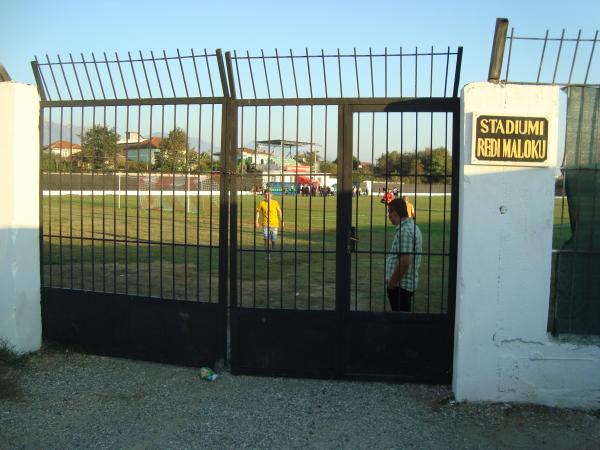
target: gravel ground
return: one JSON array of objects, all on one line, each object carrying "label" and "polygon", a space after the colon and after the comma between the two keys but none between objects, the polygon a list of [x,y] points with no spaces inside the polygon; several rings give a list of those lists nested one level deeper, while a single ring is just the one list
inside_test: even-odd
[{"label": "gravel ground", "polygon": [[20,361],[0,364],[0,448],[363,448],[413,448],[417,449],[510,448],[600,449],[600,412],[551,408],[528,405],[500,404],[458,404],[453,401],[449,386],[292,379],[240,376],[222,372],[214,383],[201,380],[196,369],[82,354],[56,349],[46,349]]}]

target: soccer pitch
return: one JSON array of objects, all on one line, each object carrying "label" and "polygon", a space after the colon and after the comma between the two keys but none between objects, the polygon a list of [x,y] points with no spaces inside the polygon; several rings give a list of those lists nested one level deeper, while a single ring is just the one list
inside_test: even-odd
[{"label": "soccer pitch", "polygon": [[[44,285],[49,286],[189,300],[217,302],[219,269],[219,196],[173,196],[160,194],[151,199],[130,195],[118,197],[111,195],[68,195],[43,197],[43,265]],[[275,251],[265,253],[261,229],[255,229],[254,220],[255,209],[262,196],[243,195],[237,197],[237,268],[238,304],[245,307],[330,310],[335,308],[337,213],[336,197],[273,196],[281,205],[284,213],[285,227],[279,236]],[[383,274],[386,254],[393,238],[394,228],[387,220],[386,209],[377,196],[362,196],[352,198],[351,220],[359,240],[354,251],[343,255],[351,260],[349,309],[354,310],[382,311],[386,308]],[[450,259],[450,196],[418,196],[410,198],[416,207],[418,224],[423,234],[423,254],[415,303],[417,312],[446,312]],[[561,200],[556,199],[555,240],[562,228],[562,242],[569,233],[566,212],[561,215]]]}]

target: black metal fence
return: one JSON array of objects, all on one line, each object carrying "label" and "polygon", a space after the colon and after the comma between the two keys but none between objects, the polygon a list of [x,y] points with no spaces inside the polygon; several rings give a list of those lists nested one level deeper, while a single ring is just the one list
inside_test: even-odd
[{"label": "black metal fence", "polygon": [[[552,35],[548,29],[543,37],[526,37],[517,34],[513,27],[508,34],[508,20],[499,19],[496,30],[499,36],[493,49],[490,68],[490,81],[498,81],[501,67],[504,75],[502,82],[511,83],[544,84],[558,85],[563,87],[561,98],[561,120],[564,125],[564,145],[560,170],[557,174],[557,184],[560,188],[555,201],[551,293],[549,309],[548,330],[555,334],[585,334],[598,335],[600,331],[600,282],[594,271],[600,255],[594,230],[598,229],[597,212],[599,207],[598,162],[600,143],[597,119],[600,115],[598,96],[600,85],[600,59],[597,48],[599,41],[598,30],[586,35],[580,29],[575,36],[564,31]],[[501,58],[505,41],[508,48],[508,57]],[[524,57],[538,64],[521,64]]]},{"label": "black metal fence", "polygon": [[[309,54],[251,54],[225,53],[142,55],[86,57],[32,62],[42,101],[40,124],[42,167],[42,279],[49,298],[58,299],[62,292],[119,296],[157,301],[176,301],[174,328],[187,329],[179,301],[218,305],[219,358],[224,356],[227,304],[231,310],[231,358],[233,371],[342,376],[356,374],[447,380],[451,364],[456,243],[456,172],[458,165],[458,93],[462,48],[424,51],[400,49],[395,51]],[[416,221],[424,236],[421,269],[412,314],[389,318],[383,270],[394,233],[381,200],[388,191],[397,196],[408,196],[416,208]],[[274,247],[266,242],[255,216],[264,189],[269,187],[282,209],[283,219]],[[349,352],[359,336],[380,350]],[[404,347],[374,345],[381,339],[385,342],[405,341]],[[354,311],[368,316],[349,317]]]}]

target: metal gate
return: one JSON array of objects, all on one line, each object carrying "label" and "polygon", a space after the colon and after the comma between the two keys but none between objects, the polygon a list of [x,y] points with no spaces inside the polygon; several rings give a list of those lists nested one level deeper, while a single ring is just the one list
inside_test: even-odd
[{"label": "metal gate", "polygon": [[41,152],[41,236],[42,318],[44,338],[95,353],[198,366],[213,363],[226,357],[228,186],[218,149],[226,148],[226,86],[221,52],[183,55],[139,55],[86,57],[32,62],[41,100],[40,132]]},{"label": "metal gate", "polygon": [[[236,100],[236,129],[232,136],[243,150],[245,142],[255,143],[248,159],[256,163],[263,155],[263,184],[271,189],[282,210],[285,224],[273,247],[266,241],[254,216],[262,196],[240,181],[249,167],[240,164],[232,181],[231,242],[231,365],[233,373],[327,377],[357,377],[449,382],[451,374],[453,343],[456,257],[457,203],[456,175],[459,165],[459,111],[458,84],[462,48],[455,52],[444,52],[377,54],[279,56],[226,56],[230,74],[245,69],[252,81]],[[396,190],[398,196],[409,195],[417,208],[417,222],[424,235],[422,278],[411,313],[390,312],[385,295],[383,269],[394,232],[386,222],[386,208],[380,201],[384,192]],[[441,86],[434,82],[434,60],[443,69]],[[424,68],[430,83],[421,86],[417,81]],[[299,73],[304,75],[306,98],[299,91]],[[261,85],[266,87],[267,99],[256,91]],[[334,195],[329,192],[336,171]],[[266,65],[273,64],[278,70],[269,72]],[[338,75],[333,84],[327,73]],[[399,158],[399,164],[391,165],[391,158]],[[368,97],[360,96],[366,84]]]},{"label": "metal gate", "polygon": [[[42,301],[44,337],[95,352],[199,366],[226,358],[229,326],[231,372],[324,377],[362,377],[448,381],[451,371],[453,330],[457,191],[454,186],[458,164],[458,87],[462,49],[406,53],[402,48],[397,52],[336,54],[242,55],[227,53],[149,56],[108,57],[50,62],[34,61],[33,67],[42,100],[39,137],[42,144]],[[385,296],[383,269],[393,233],[380,200],[387,191],[409,196],[417,209],[417,223],[425,235],[419,285],[411,313],[390,313]],[[281,206],[285,223],[272,247],[255,215],[266,187]]]}]

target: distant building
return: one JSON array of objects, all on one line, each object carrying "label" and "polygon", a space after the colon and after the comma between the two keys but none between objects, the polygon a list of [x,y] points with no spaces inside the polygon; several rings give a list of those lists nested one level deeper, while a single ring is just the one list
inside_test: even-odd
[{"label": "distant building", "polygon": [[68,158],[82,151],[81,145],[62,140],[63,141],[56,141],[45,147],[43,149],[44,152],[53,154],[54,155],[59,155],[63,158]]},{"label": "distant building", "polygon": [[125,137],[117,141],[117,145],[122,145],[134,143],[139,143],[147,140],[146,138],[142,137],[139,133],[135,132],[129,132],[129,131],[125,133]]},{"label": "distant building", "polygon": [[158,136],[135,143],[126,144],[124,147],[126,154],[127,160],[139,162],[150,166],[154,165],[156,159],[156,155],[160,153],[160,146],[162,139]]}]

